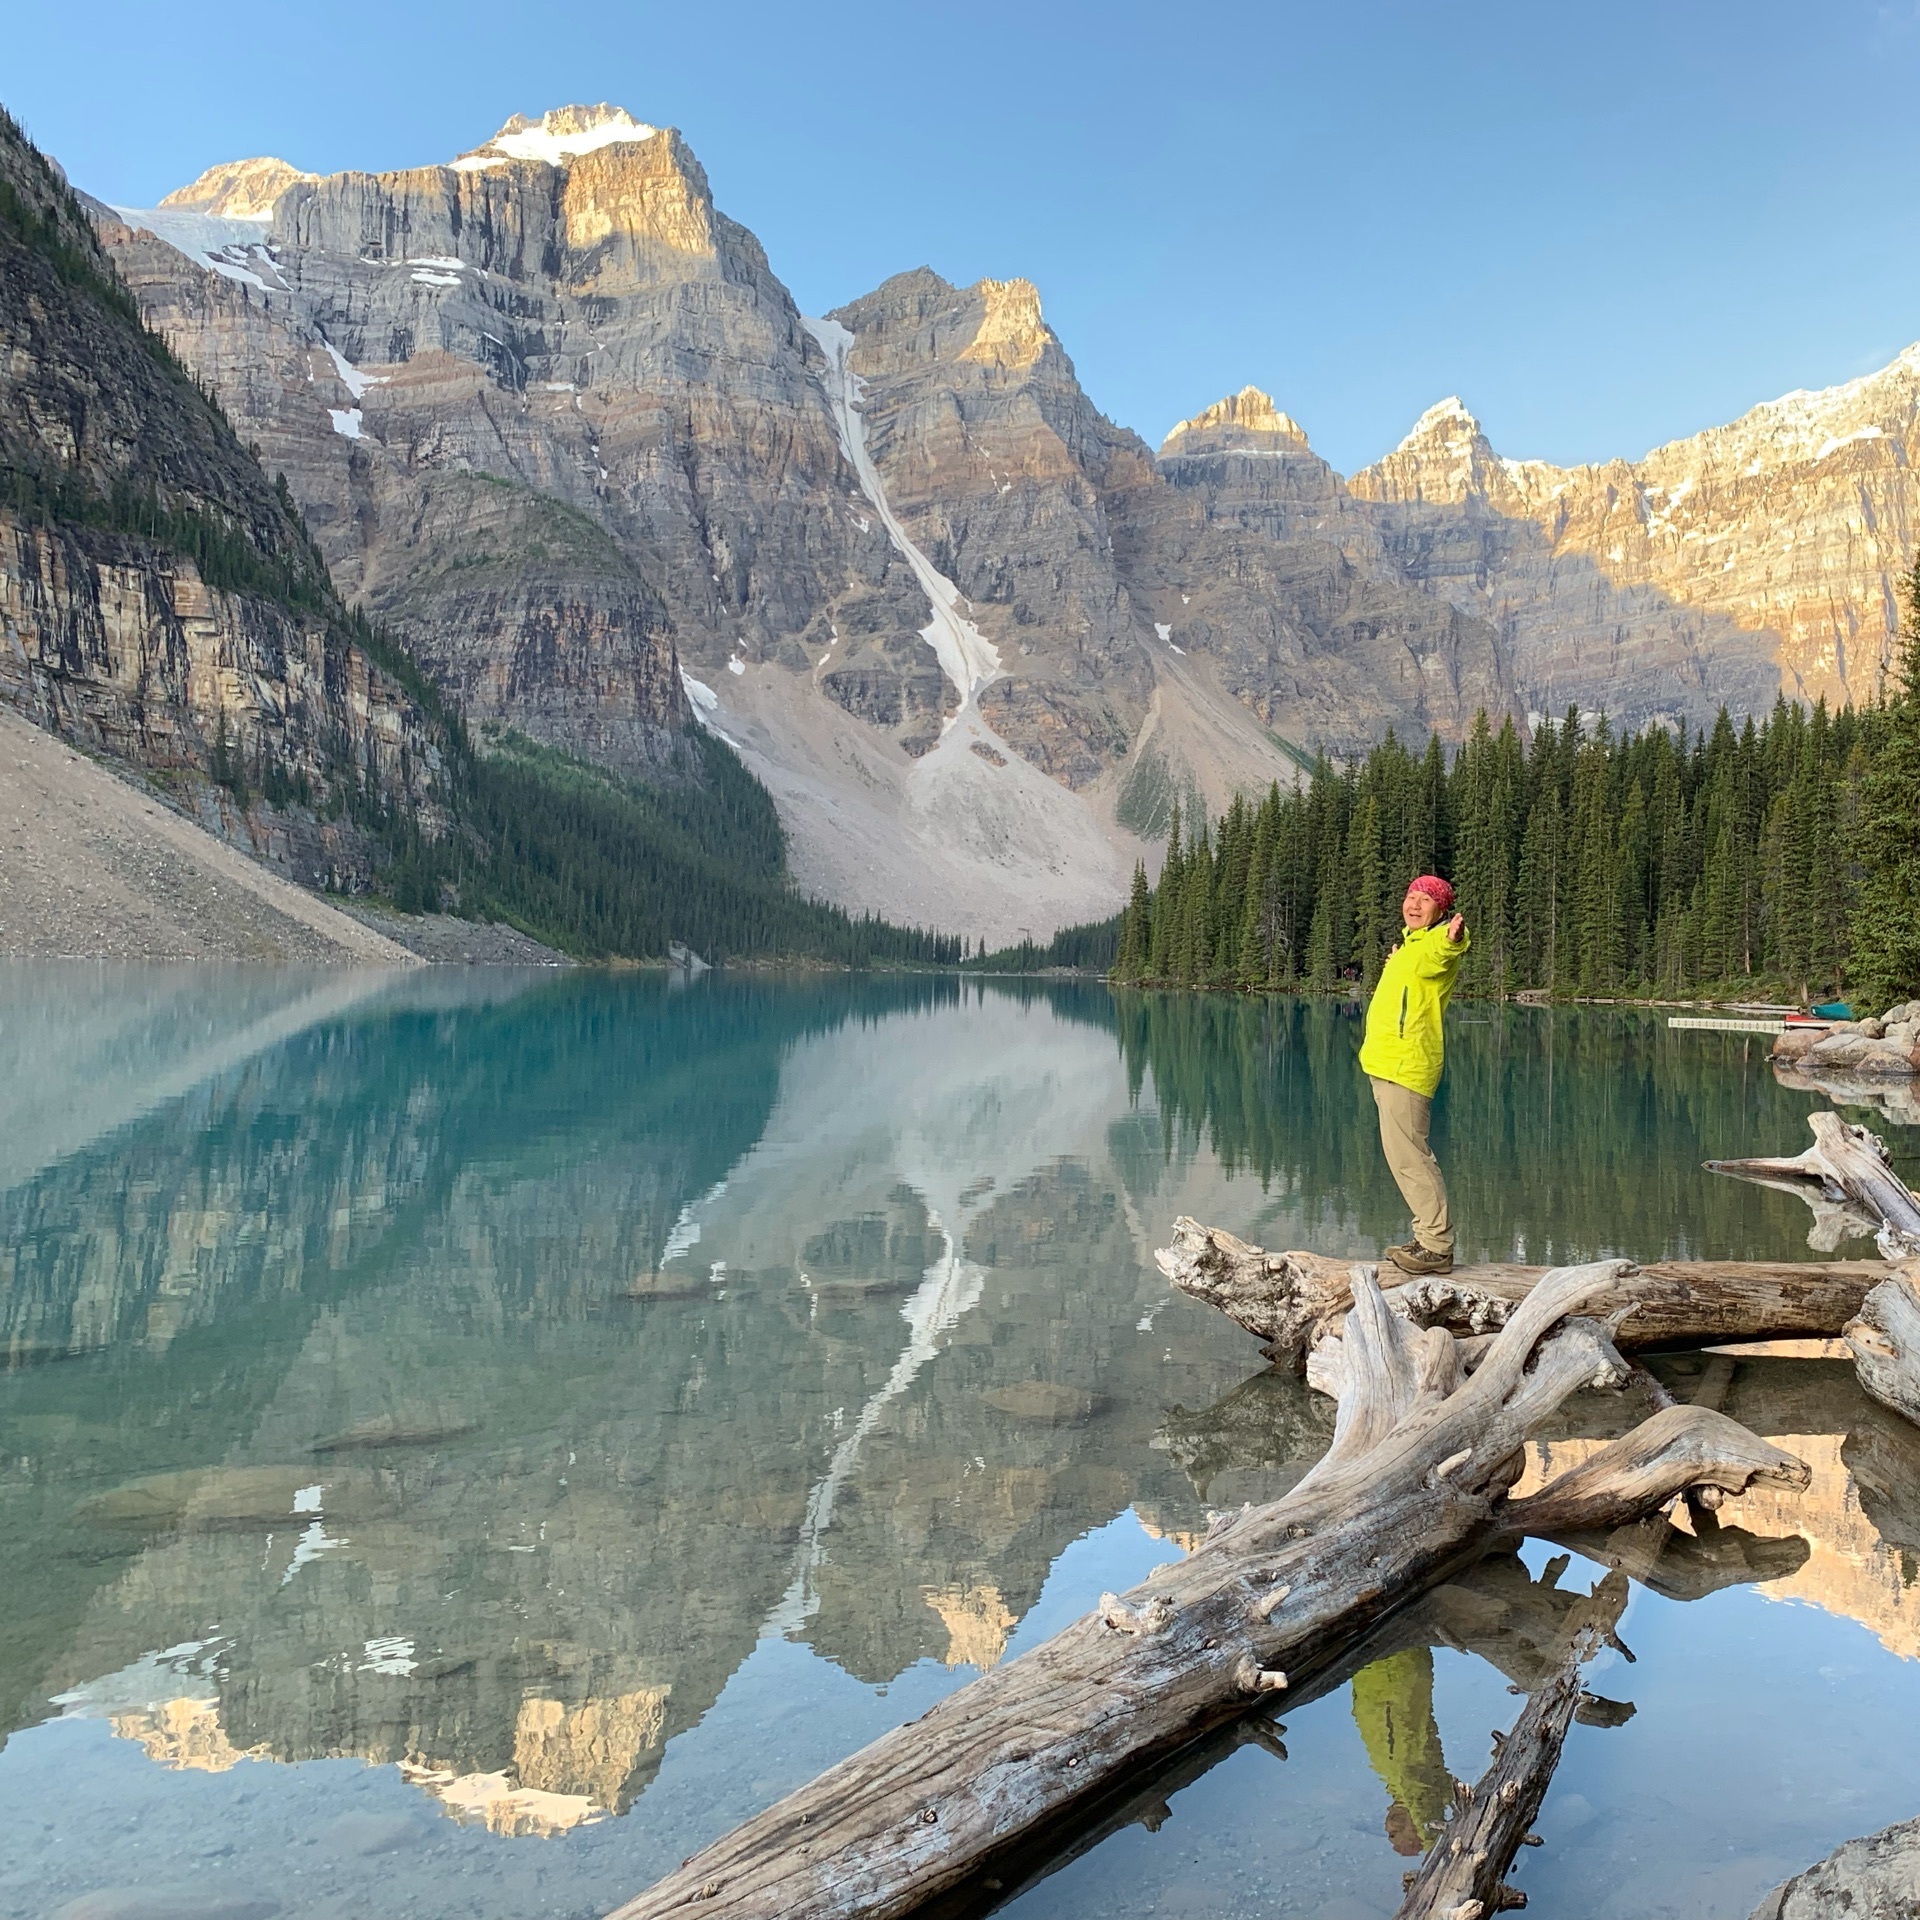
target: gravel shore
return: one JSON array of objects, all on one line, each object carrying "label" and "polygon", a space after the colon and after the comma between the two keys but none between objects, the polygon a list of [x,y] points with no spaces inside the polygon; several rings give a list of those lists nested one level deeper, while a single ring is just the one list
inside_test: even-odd
[{"label": "gravel shore", "polygon": [[478,927],[436,916],[417,921],[369,910],[357,918],[278,876],[14,713],[0,710],[0,958],[126,961],[245,961],[310,966],[419,966],[423,960],[552,965],[561,957],[510,929]]}]

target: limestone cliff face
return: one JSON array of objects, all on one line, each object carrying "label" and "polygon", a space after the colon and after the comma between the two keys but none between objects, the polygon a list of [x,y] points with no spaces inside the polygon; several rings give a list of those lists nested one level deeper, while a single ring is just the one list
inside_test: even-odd
[{"label": "limestone cliff face", "polygon": [[[216,392],[269,471],[284,473],[337,580],[387,619],[469,711],[618,766],[655,766],[687,717],[677,667],[684,659],[710,720],[739,742],[781,803],[802,879],[856,905],[926,912],[911,880],[937,868],[947,910],[1000,936],[1117,905],[1128,865],[1181,789],[1213,804],[1296,771],[1287,746],[1360,747],[1386,727],[1459,734],[1479,700],[1507,704],[1483,624],[1407,586],[1383,554],[1293,523],[1338,484],[1270,404],[1249,395],[1188,425],[1165,462],[1091,406],[1029,282],[989,280],[963,290],[926,271],[903,275],[834,316],[852,337],[846,356],[801,320],[754,238],[715,208],[705,175],[680,137],[605,104],[510,120],[490,141],[440,167],[315,178],[269,160],[237,163],[103,229],[145,312]],[[965,624],[984,671],[956,673],[940,649]]]},{"label": "limestone cliff face", "polygon": [[[368,877],[372,851],[349,825],[312,811],[251,801],[264,784],[276,798],[292,787],[322,805],[361,772],[391,796],[405,796],[432,832],[445,827],[439,748],[404,689],[357,648],[341,644],[322,620],[297,618],[249,596],[211,589],[191,562],[174,555],[158,559],[138,542],[71,527],[34,525],[0,512],[0,630],[12,644],[0,657],[0,699],[65,739],[154,776],[203,824],[309,883],[355,888]],[[215,792],[206,779],[222,756],[253,783],[244,802]]]},{"label": "limestone cliff face", "polygon": [[1150,456],[1137,437],[1110,424],[1090,406],[1029,282],[988,280],[961,290],[922,268],[900,276],[831,316],[855,335],[849,364],[861,382],[868,449],[896,515],[936,568],[959,588],[978,627],[999,651],[1002,673],[981,695],[981,710],[1000,737],[1069,787],[1085,787],[1125,752],[1151,697],[1150,634],[1115,567],[1108,501],[1115,491],[1153,482]]},{"label": "limestone cliff face", "polygon": [[[1396,453],[1344,483],[1268,396],[1250,387],[1181,422],[1156,454],[1092,406],[1030,283],[904,273],[822,322],[803,322],[756,239],[715,207],[706,176],[680,136],[604,104],[521,118],[443,166],[313,177],[273,159],[237,162],[102,230],[143,306],[291,489],[341,585],[394,622],[466,709],[619,767],[658,767],[689,715],[678,669],[778,798],[804,882],[855,905],[924,913],[923,879],[962,923],[1028,928],[1116,905],[1124,871],[1180,791],[1212,804],[1294,773],[1305,750],[1360,751],[1387,730],[1459,739],[1482,705],[1494,716],[1604,710],[1619,724],[1698,722],[1768,707],[1778,690],[1861,699],[1878,689],[1893,615],[1891,580],[1915,536],[1910,477],[1920,355],[1828,395],[1796,395],[1640,461],[1564,470],[1500,457],[1458,401],[1433,409]],[[1008,770],[1009,812],[978,769]]]},{"label": "limestone cliff face", "polygon": [[[278,855],[304,878],[357,876],[371,855],[329,803],[371,781],[389,799],[412,808],[431,832],[444,817],[439,752],[431,729],[408,695],[330,618],[327,586],[296,519],[221,418],[140,325],[78,208],[8,121],[0,126],[0,171],[22,211],[0,224],[0,550],[0,699],[76,743],[162,777],[209,825]],[[311,806],[249,814],[218,799],[204,781],[219,760],[282,793],[298,789]]]},{"label": "limestone cliff face", "polygon": [[278,197],[295,183],[317,181],[318,175],[302,172],[279,158],[263,156],[212,166],[192,182],[166,195],[160,203],[166,207],[190,209],[215,217],[245,219],[266,219]]},{"label": "limestone cliff face", "polygon": [[677,659],[709,679],[731,659],[806,668],[840,622],[905,652],[928,615],[882,532],[848,508],[858,498],[821,391],[819,355],[755,239],[715,209],[704,173],[681,139],[604,106],[511,121],[490,143],[444,167],[292,180],[273,201],[271,219],[228,237],[162,209],[127,216],[156,235],[116,245],[146,311],[215,389],[269,466],[284,471],[342,588],[405,625],[424,661],[475,712],[616,765],[652,764],[688,717]]},{"label": "limestone cliff face", "polygon": [[1480,704],[1502,713],[1511,705],[1499,648],[1488,624],[1413,590],[1299,427],[1252,387],[1176,428],[1157,461],[1138,437],[1105,421],[1086,397],[1028,282],[988,282],[958,290],[925,269],[899,277],[833,316],[855,334],[852,364],[863,384],[869,448],[894,508],[1000,650],[1005,675],[981,699],[998,733],[1058,778],[1082,787],[1113,768],[1123,818],[1153,827],[1151,791],[1191,789],[1209,801],[1292,774],[1281,741],[1353,751],[1387,730],[1460,738]]},{"label": "limestone cliff face", "polygon": [[1461,738],[1479,706],[1499,717],[1512,703],[1505,658],[1489,623],[1411,588],[1330,467],[1313,452],[1304,431],[1259,390],[1248,387],[1173,429],[1156,463],[1166,486],[1131,500],[1122,541],[1122,554],[1168,645],[1208,655],[1231,693],[1273,730],[1296,742],[1353,752],[1378,739],[1390,725],[1407,735]]},{"label": "limestone cliff face", "polygon": [[1659,448],[1642,459],[1566,468],[1497,456],[1473,416],[1454,398],[1428,411],[1395,453],[1352,478],[1352,494],[1370,503],[1387,548],[1430,593],[1483,612],[1500,627],[1525,704],[1543,712],[1572,703],[1625,720],[1706,720],[1722,700],[1737,712],[1766,706],[1778,690],[1796,698],[1863,701],[1879,697],[1899,616],[1893,582],[1913,552],[1920,502],[1913,461],[1920,444],[1920,348],[1910,348],[1883,371],[1826,391],[1794,393],[1755,408],[1735,422]]}]

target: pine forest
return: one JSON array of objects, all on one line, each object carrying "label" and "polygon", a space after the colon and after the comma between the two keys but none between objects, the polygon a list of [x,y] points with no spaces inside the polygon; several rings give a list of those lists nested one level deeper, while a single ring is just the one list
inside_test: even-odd
[{"label": "pine forest", "polygon": [[[1886,703],[1834,713],[1781,700],[1763,722],[1735,726],[1723,710],[1713,729],[1687,740],[1659,727],[1622,735],[1573,711],[1523,738],[1510,718],[1496,730],[1483,712],[1452,758],[1435,739],[1417,756],[1391,735],[1363,759],[1337,766],[1323,759],[1302,789],[1235,801],[1216,822],[1176,819],[1158,886],[1139,869],[1120,925],[1114,978],[1132,983],[1276,990],[1371,986],[1400,932],[1400,900],[1411,877],[1430,870],[1450,877],[1473,937],[1459,991],[1488,997],[1538,990],[1560,996],[1849,995],[1876,1006],[1920,990],[1920,616],[1909,615],[1899,675]],[[1904,581],[1909,608],[1920,593],[1920,563]]]}]

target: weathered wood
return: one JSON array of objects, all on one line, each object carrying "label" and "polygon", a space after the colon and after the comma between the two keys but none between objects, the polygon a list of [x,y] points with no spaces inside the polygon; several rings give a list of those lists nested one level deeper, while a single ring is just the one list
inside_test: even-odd
[{"label": "weathered wood", "polygon": [[1618,1527],[1664,1504],[1675,1490],[1712,1489],[1722,1494],[1737,1494],[1763,1472],[1776,1449],[1724,1415],[1703,1407],[1675,1406],[1659,1411],[1630,1433],[1606,1445],[1531,1496],[1506,1503],[1498,1531],[1514,1539],[1529,1535],[1548,1537]]},{"label": "weathered wood", "polygon": [[1920,1260],[1904,1264],[1867,1295],[1859,1315],[1846,1326],[1843,1335],[1853,1356],[1859,1383],[1868,1394],[1912,1421],[1920,1424]]},{"label": "weathered wood", "polygon": [[1864,1221],[1875,1233],[1881,1251],[1890,1262],[1904,1262],[1867,1293],[1858,1312],[1841,1328],[1864,1391],[1909,1419],[1920,1423],[1920,1199],[1895,1174],[1883,1142],[1866,1128],[1850,1124],[1833,1111],[1808,1116],[1816,1144],[1797,1157],[1708,1162],[1710,1169],[1799,1193],[1815,1209],[1814,1241],[1831,1231],[1835,1218]]},{"label": "weathered wood", "polygon": [[[953,1888],[1081,1804],[1111,1794],[1134,1773],[1288,1688],[1290,1674],[1318,1670],[1393,1610],[1472,1558],[1508,1525],[1510,1488],[1526,1434],[1580,1386],[1624,1379],[1626,1368],[1596,1322],[1575,1317],[1617,1285],[1618,1262],[1549,1272],[1514,1310],[1474,1373],[1462,1382],[1451,1335],[1416,1329],[1391,1311],[1371,1278],[1358,1279],[1342,1336],[1322,1344],[1322,1369],[1339,1402],[1328,1453],[1283,1500],[1224,1519],[1200,1547],[1021,1658],[994,1669],[713,1844],[619,1911],[617,1920],[654,1920],[690,1906],[733,1920],[894,1920]],[[1807,1467],[1709,1413],[1678,1408],[1656,1443],[1616,1451],[1623,1475],[1611,1500],[1602,1475],[1582,1473],[1568,1501],[1550,1485],[1518,1507],[1557,1525],[1572,1512],[1617,1527],[1702,1480],[1734,1491],[1758,1483],[1804,1488]]]},{"label": "weathered wood", "polygon": [[1920,1199],[1894,1174],[1884,1143],[1867,1128],[1846,1122],[1837,1112],[1825,1111],[1807,1116],[1816,1144],[1795,1157],[1708,1161],[1707,1169],[1796,1192],[1815,1208],[1817,1236],[1836,1219],[1860,1218],[1876,1229],[1881,1252],[1888,1261],[1920,1255]]},{"label": "weathered wood", "polygon": [[[1798,1535],[1776,1538],[1756,1535],[1743,1528],[1720,1526],[1716,1513],[1721,1497],[1718,1489],[1695,1487],[1687,1492],[1693,1532],[1682,1532],[1663,1509],[1631,1525],[1609,1530],[1555,1532],[1556,1542],[1629,1577],[1670,1599],[1687,1603],[1731,1586],[1785,1578],[1798,1571],[1810,1555],[1809,1543]],[[1734,1363],[1726,1355],[1711,1355],[1685,1404],[1718,1412],[1734,1377]]]},{"label": "weathered wood", "polygon": [[1572,1623],[1572,1634],[1552,1673],[1534,1689],[1510,1733],[1496,1738],[1494,1763],[1474,1787],[1458,1786],[1453,1816],[1410,1881],[1394,1920],[1481,1920],[1481,1916],[1526,1904],[1526,1897],[1505,1885],[1505,1877],[1537,1816],[1583,1694],[1579,1669],[1610,1641],[1627,1596],[1627,1579],[1617,1572],[1608,1574]]},{"label": "weathered wood", "polygon": [[[1592,1304],[1595,1316],[1619,1320],[1614,1337],[1623,1352],[1781,1338],[1837,1335],[1889,1268],[1879,1260],[1822,1262],[1659,1261],[1642,1266],[1619,1262],[1619,1279]],[[1324,1332],[1337,1329],[1351,1299],[1354,1272],[1370,1264],[1302,1251],[1269,1252],[1184,1216],[1175,1222],[1173,1243],[1155,1257],[1174,1287],[1222,1311],[1265,1344],[1270,1358],[1300,1360]],[[1542,1267],[1503,1264],[1460,1267],[1450,1276],[1405,1281],[1387,1288],[1388,1306],[1419,1326],[1441,1326],[1461,1337],[1483,1336],[1501,1326],[1547,1270]]]}]

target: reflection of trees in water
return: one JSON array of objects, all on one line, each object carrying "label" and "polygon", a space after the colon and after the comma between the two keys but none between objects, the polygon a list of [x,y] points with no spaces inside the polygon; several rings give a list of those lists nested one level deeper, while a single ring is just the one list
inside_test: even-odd
[{"label": "reflection of trees in water", "polygon": [[[1804,1251],[1804,1220],[1759,1191],[1739,1192],[1701,1172],[1703,1158],[1779,1149],[1757,1143],[1798,1137],[1808,1101],[1777,1086],[1760,1045],[1732,1036],[1668,1032],[1662,1015],[1604,1009],[1477,1006],[1449,1018],[1447,1075],[1435,1110],[1435,1144],[1446,1169],[1465,1257],[1571,1261],[1617,1250],[1638,1257],[1790,1257]],[[1167,1154],[1208,1146],[1230,1170],[1253,1172],[1302,1216],[1299,1230],[1374,1242],[1403,1233],[1406,1212],[1379,1153],[1376,1116],[1358,1065],[1358,1003],[1217,995],[1116,993],[1120,1042],[1134,1087],[1151,1085]]]}]

